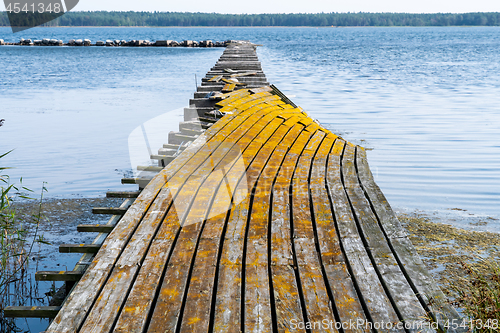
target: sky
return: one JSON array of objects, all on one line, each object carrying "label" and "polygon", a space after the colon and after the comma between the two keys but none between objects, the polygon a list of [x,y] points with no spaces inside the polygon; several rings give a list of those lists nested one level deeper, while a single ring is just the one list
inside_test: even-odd
[{"label": "sky", "polygon": [[[97,10],[118,11],[159,11],[192,12],[243,13],[309,13],[332,12],[397,12],[420,13],[435,13],[439,12],[450,13],[481,12],[500,12],[500,0],[367,0],[344,0],[340,1],[324,0],[253,0],[249,1],[225,0],[179,0],[175,1],[167,0],[79,0],[78,4],[72,11],[93,11]],[[0,10],[4,9],[0,5]]]}]

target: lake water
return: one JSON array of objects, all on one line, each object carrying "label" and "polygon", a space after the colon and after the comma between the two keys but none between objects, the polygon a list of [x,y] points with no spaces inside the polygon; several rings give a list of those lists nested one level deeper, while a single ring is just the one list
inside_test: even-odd
[{"label": "lake water", "polygon": [[[32,29],[13,35],[8,28],[0,28],[0,38],[10,42],[22,38],[56,38],[60,39],[89,38],[93,41],[109,39],[138,39],[211,40],[244,39],[260,44],[258,53],[268,80],[334,132],[353,142],[369,148],[368,157],[374,176],[393,207],[483,218],[492,217],[483,229],[500,231],[500,223],[492,219],[500,216],[500,27],[432,28],[45,28]],[[107,189],[124,190],[129,187],[120,184],[120,178],[130,173],[127,138],[133,129],[151,118],[186,106],[200,80],[221,55],[223,49],[153,48],[122,48],[28,47],[0,46],[0,118],[7,119],[0,131],[0,151],[15,149],[1,164],[17,167],[9,172],[13,178],[23,177],[25,185],[35,189],[40,188],[43,181],[48,182],[49,196],[66,198],[103,196]]]},{"label": "lake water", "polygon": [[[376,180],[394,208],[405,211],[422,210],[439,220],[465,227],[500,232],[500,189],[500,27],[453,28],[87,28],[36,28],[13,35],[8,28],[0,28],[0,39],[16,42],[19,38],[98,39],[176,39],[212,40],[245,39],[260,44],[258,53],[268,80],[334,132],[353,142],[369,148],[368,158]],[[0,153],[14,149],[0,164],[16,167],[8,172],[13,180],[23,177],[24,184],[38,192],[44,181],[48,183],[48,196],[58,198],[98,197],[104,195],[106,190],[124,190],[135,188],[120,184],[120,178],[131,173],[128,151],[128,136],[137,126],[168,111],[173,114],[173,121],[164,132],[177,128],[178,119],[200,80],[218,59],[223,49],[28,47],[0,47],[0,119],[7,119],[0,129]],[[17,321],[21,327],[37,332],[46,328],[47,320],[30,319]],[[74,234],[75,227],[58,225],[57,229],[67,228],[71,242],[79,242],[83,236]],[[55,269],[53,253],[39,263],[43,269]],[[71,268],[77,259],[66,255],[57,259]],[[65,241],[63,237],[53,236],[54,244]]]}]

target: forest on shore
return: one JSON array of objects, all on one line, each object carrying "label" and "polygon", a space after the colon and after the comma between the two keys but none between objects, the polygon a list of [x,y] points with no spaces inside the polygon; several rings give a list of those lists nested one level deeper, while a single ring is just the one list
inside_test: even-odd
[{"label": "forest on shore", "polygon": [[[43,25],[52,27],[63,26],[149,26],[153,27],[166,26],[197,26],[201,27],[218,26],[252,27],[267,26],[285,26],[289,27],[298,26],[330,27],[357,26],[491,26],[500,26],[500,12],[484,12],[456,14],[446,13],[424,14],[394,13],[329,13],[307,14],[230,14],[175,12],[122,12],[94,11],[90,12],[80,11],[67,13]],[[0,26],[10,26],[7,12],[0,12]]]}]

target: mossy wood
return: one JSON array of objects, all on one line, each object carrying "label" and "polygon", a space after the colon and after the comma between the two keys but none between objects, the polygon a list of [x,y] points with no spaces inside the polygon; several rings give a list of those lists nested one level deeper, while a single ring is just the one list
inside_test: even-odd
[{"label": "mossy wood", "polygon": [[[256,54],[254,45],[247,42],[236,42],[229,45],[219,61],[207,75],[190,107],[185,109],[186,124],[170,136],[171,141],[163,149],[176,149],[176,155],[148,184],[109,234],[87,270],[66,300],[46,332],[283,332],[304,331],[298,323],[337,322],[323,331],[370,332],[370,324],[405,322],[407,326],[406,332],[435,332],[431,325],[420,328],[417,324],[437,322],[443,328],[447,320],[461,320],[426,270],[384,196],[374,181],[368,166],[364,149],[348,142],[318,124],[274,87],[269,87]],[[191,124],[209,123],[193,135],[182,134],[182,130],[197,131]],[[403,328],[394,328],[378,327],[377,332],[405,332]],[[366,324],[342,329],[337,328],[351,322],[361,322]],[[448,332],[463,332],[459,328]]]}]

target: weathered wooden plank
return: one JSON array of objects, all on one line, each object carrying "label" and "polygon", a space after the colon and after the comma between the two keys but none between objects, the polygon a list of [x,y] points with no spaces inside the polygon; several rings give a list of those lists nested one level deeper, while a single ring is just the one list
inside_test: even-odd
[{"label": "weathered wooden plank", "polygon": [[115,225],[95,224],[81,224],[77,226],[77,231],[80,232],[92,232],[109,233],[114,229]]},{"label": "weathered wooden plank", "polygon": [[340,244],[348,265],[349,272],[357,290],[359,289],[358,296],[365,311],[365,314],[371,322],[397,322],[399,319],[381,284],[359,235],[352,211],[348,201],[344,186],[342,182],[341,165],[341,156],[346,142],[337,139],[328,157],[327,176],[327,188],[333,209],[335,220],[335,224],[340,240]]},{"label": "weathered wooden plank", "polygon": [[156,166],[137,166],[137,170],[140,171],[156,172],[160,172],[164,167]]},{"label": "weathered wooden plank", "polygon": [[207,81],[212,82],[218,82],[224,77],[221,75],[216,75],[212,77]]},{"label": "weathered wooden plank", "polygon": [[[165,164],[166,165],[168,164],[175,159],[176,156],[170,155],[158,154],[160,155],[150,155],[150,159],[163,161]],[[148,168],[150,170],[145,170],[148,171],[160,171],[164,168],[162,167],[156,167],[156,170]],[[138,169],[139,171],[139,168]]]},{"label": "weathered wooden plank", "polygon": [[216,106],[222,107],[222,110],[227,109],[234,111],[234,109],[244,109],[248,108],[247,103],[263,98],[273,96],[269,93],[265,92],[254,94],[250,94],[248,90],[244,89],[246,90],[241,90],[245,93],[248,93],[248,95],[239,95],[235,94],[228,98],[222,100],[216,103]]},{"label": "weathered wooden plank", "polygon": [[230,79],[223,78],[222,81],[227,84],[234,84],[236,86],[246,86],[246,83],[242,82],[241,82],[236,78],[228,78]]},{"label": "weathered wooden plank", "polygon": [[60,306],[10,306],[3,309],[3,313],[4,317],[11,318],[53,318],[57,315],[61,308]]},{"label": "weathered wooden plank", "polygon": [[[369,168],[365,150],[358,146],[356,149],[356,166],[359,179],[368,199],[374,208],[381,227],[388,242],[398,261],[398,263],[421,302],[430,310],[432,315],[444,332],[444,326],[447,320],[461,322],[462,319],[456,311],[447,301],[445,296],[437,285],[424,265],[415,249],[408,238],[406,232],[394,213],[387,200],[378,186],[375,182],[372,174]],[[458,327],[448,327],[447,332],[466,332],[466,329]]]},{"label": "weathered wooden plank", "polygon": [[62,253],[97,253],[99,250],[101,246],[97,244],[61,244],[59,247],[59,252]]},{"label": "weathered wooden plank", "polygon": [[226,83],[222,89],[221,91],[224,92],[230,92],[234,90],[236,86],[236,84],[234,83]]},{"label": "weathered wooden plank", "polygon": [[[313,220],[315,224],[318,245],[320,252],[320,260],[327,278],[327,284],[329,289],[333,296],[333,300],[334,306],[337,310],[341,324],[367,320],[362,306],[358,298],[356,290],[349,274],[346,262],[340,246],[340,241],[336,231],[333,214],[331,209],[325,182],[327,158],[336,136],[330,134],[324,140],[314,159],[313,164],[310,181],[310,193],[312,205]],[[372,331],[361,325],[349,328],[354,332],[365,332]]]},{"label": "weathered wooden plank", "polygon": [[121,181],[122,184],[139,184],[144,182],[147,183],[152,179],[148,178],[122,178]]},{"label": "weathered wooden plank", "polygon": [[118,215],[124,215],[126,212],[128,208],[118,207],[96,207],[92,208],[92,213],[95,214],[99,214]]},{"label": "weathered wooden plank", "polygon": [[223,107],[228,104],[240,99],[250,96],[250,91],[247,89],[243,89],[239,90],[228,93],[221,95],[217,95],[222,98],[222,101],[217,102],[216,105],[217,106]]},{"label": "weathered wooden plank", "polygon": [[257,72],[253,71],[251,72],[246,72],[231,74],[230,77],[240,77],[249,76],[253,76],[257,75]]},{"label": "weathered wooden plank", "polygon": [[38,281],[79,281],[83,275],[83,272],[73,271],[39,271],[35,273],[35,280]]},{"label": "weathered wooden plank", "polygon": [[140,192],[141,191],[110,191],[106,192],[106,197],[111,198],[135,198],[139,196]]},{"label": "weathered wooden plank", "polygon": [[386,291],[390,296],[402,319],[406,323],[411,323],[409,332],[434,332],[429,325],[421,325],[425,327],[419,327],[417,323],[425,323],[428,319],[426,312],[423,308],[401,270],[379,226],[372,210],[360,186],[356,172],[354,162],[355,146],[351,144],[346,144],[342,161],[342,165],[344,178],[344,185],[355,214],[361,236],[364,240],[366,246],[373,259],[372,260],[374,266]]}]

